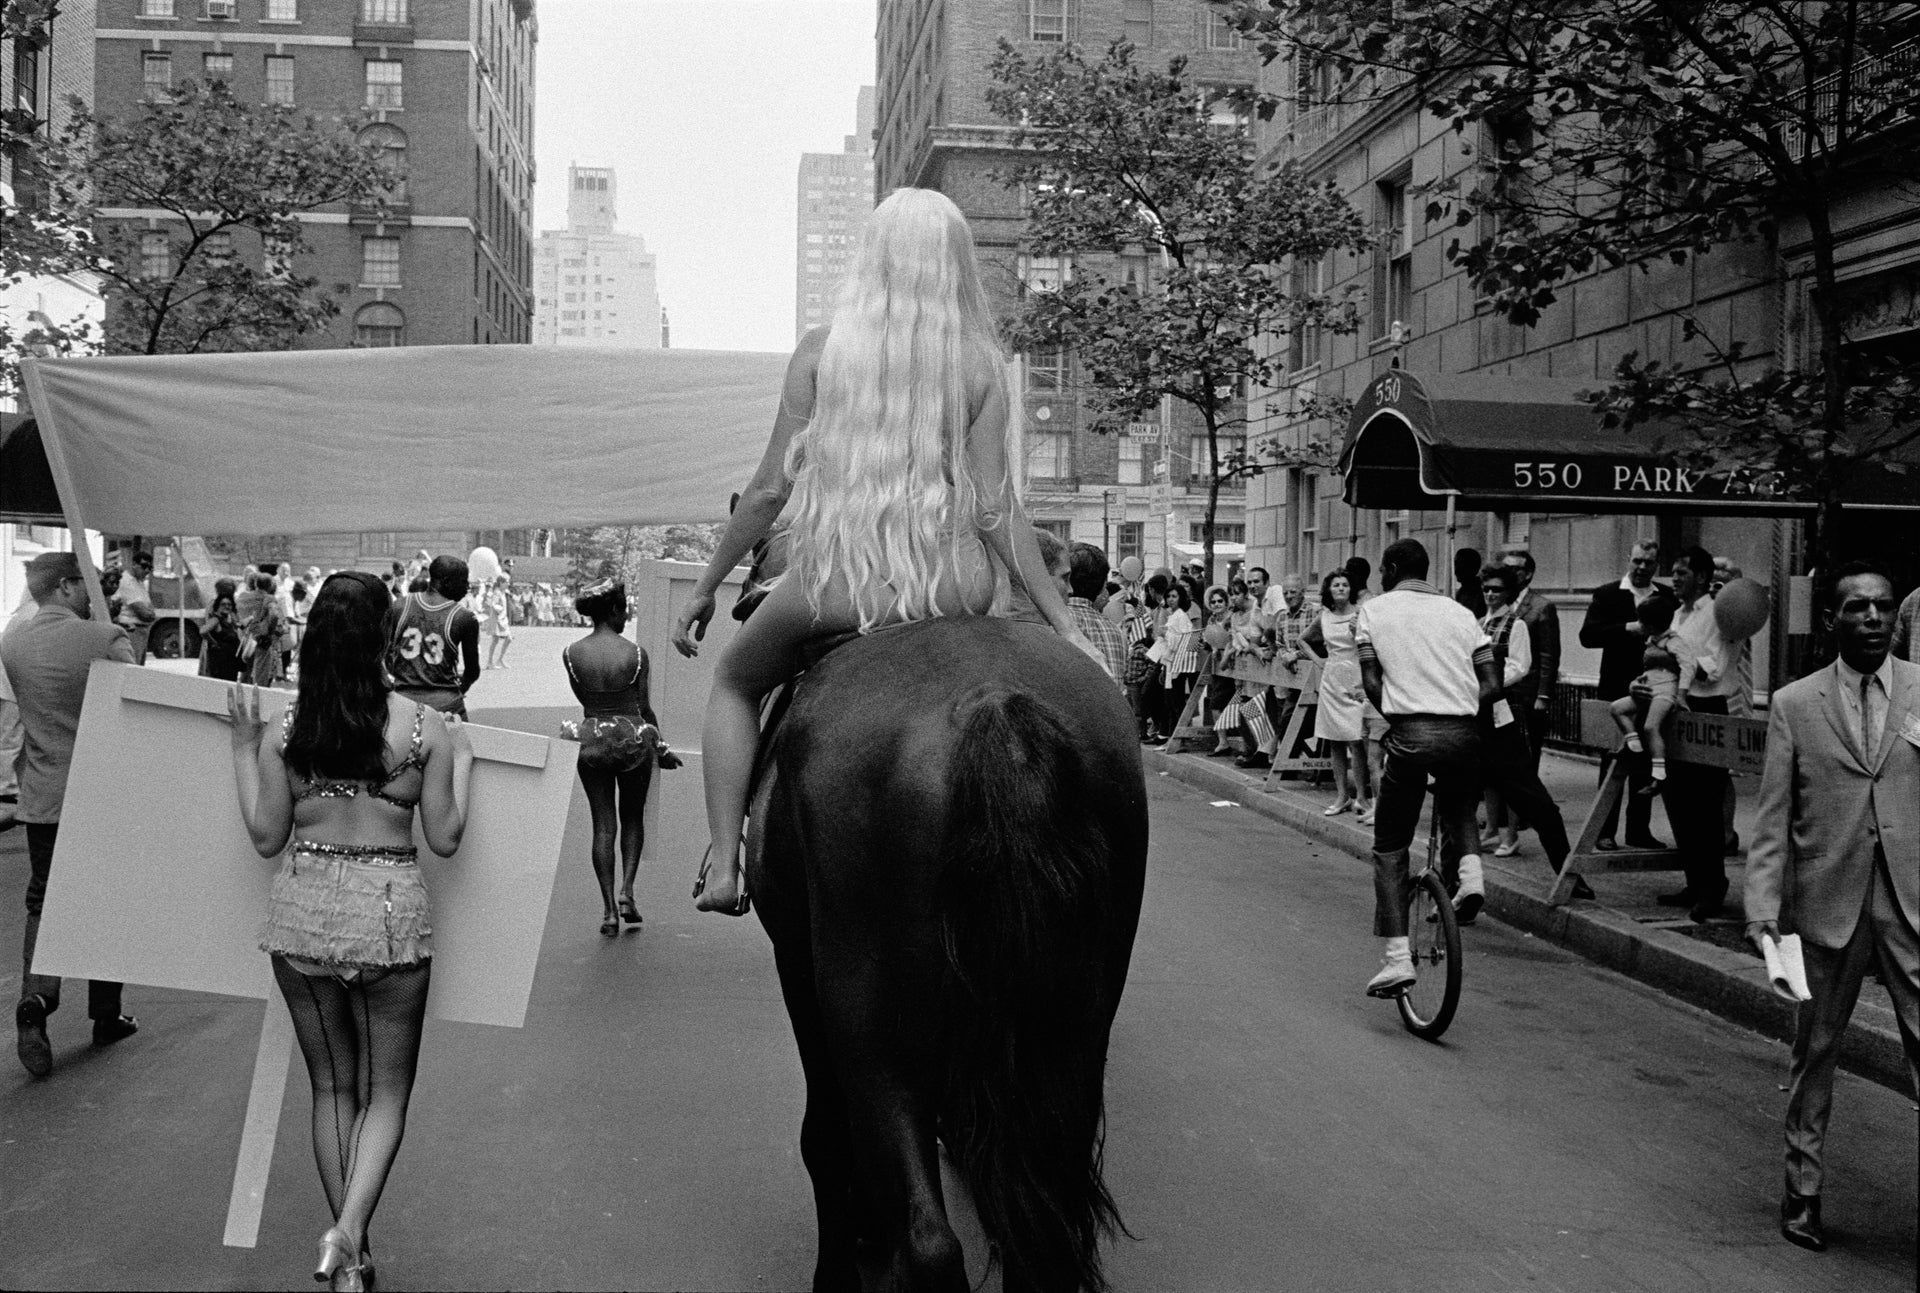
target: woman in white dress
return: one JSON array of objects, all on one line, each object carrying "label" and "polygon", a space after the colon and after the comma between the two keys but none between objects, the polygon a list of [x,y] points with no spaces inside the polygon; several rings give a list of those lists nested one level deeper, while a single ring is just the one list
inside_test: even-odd
[{"label": "woman in white dress", "polygon": [[1317,621],[1302,636],[1302,642],[1327,662],[1321,674],[1314,734],[1324,744],[1332,763],[1337,799],[1323,814],[1334,817],[1352,809],[1366,815],[1372,809],[1365,793],[1364,717],[1366,705],[1354,632],[1357,609],[1351,602],[1351,582],[1343,569],[1336,569],[1323,579],[1321,598],[1323,609]]}]

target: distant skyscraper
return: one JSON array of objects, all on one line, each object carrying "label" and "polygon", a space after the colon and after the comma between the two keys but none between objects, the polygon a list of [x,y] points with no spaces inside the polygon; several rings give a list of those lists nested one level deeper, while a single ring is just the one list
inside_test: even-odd
[{"label": "distant skyscraper", "polygon": [[796,337],[830,320],[836,291],[865,218],[875,204],[873,147],[874,87],[862,87],[858,94],[856,132],[846,137],[842,153],[803,153],[798,170]]},{"label": "distant skyscraper", "polygon": [[567,230],[540,232],[534,248],[534,344],[620,348],[660,348],[665,344],[664,318],[659,299],[655,259],[639,236],[617,233],[617,184],[613,169],[569,166]]}]

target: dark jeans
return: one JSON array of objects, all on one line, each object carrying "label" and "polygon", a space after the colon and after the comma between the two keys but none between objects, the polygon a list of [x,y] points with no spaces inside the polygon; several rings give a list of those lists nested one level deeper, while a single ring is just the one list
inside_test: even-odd
[{"label": "dark jeans", "polygon": [[[1663,797],[1686,877],[1686,887],[1696,902],[1723,899],[1727,886],[1724,862],[1725,842],[1723,804],[1731,782],[1727,770],[1679,762],[1669,762]],[[1689,698],[1686,705],[1695,713],[1726,714],[1725,697]]]},{"label": "dark jeans", "polygon": [[1389,717],[1390,731],[1384,742],[1385,764],[1376,805],[1374,850],[1376,903],[1374,933],[1387,937],[1405,936],[1409,879],[1409,850],[1417,830],[1429,775],[1435,780],[1435,812],[1440,828],[1442,869],[1450,884],[1457,875],[1458,860],[1473,849],[1477,834],[1475,809],[1481,793],[1483,747],[1475,718],[1463,716],[1403,715]]},{"label": "dark jeans", "polygon": [[[61,977],[33,973],[31,969],[44,900],[57,839],[58,824],[26,824],[27,842],[31,872],[26,894],[27,918],[24,937],[21,1001],[36,993],[46,1000],[48,1014],[59,1007],[61,995]],[[95,1020],[112,1020],[120,1017],[122,986],[119,982],[90,981],[88,1016]]]},{"label": "dark jeans", "polygon": [[1571,851],[1563,816],[1537,774],[1538,755],[1532,752],[1519,720],[1496,729],[1490,716],[1481,720],[1481,735],[1486,751],[1487,783],[1499,792],[1509,812],[1537,833],[1555,874]]}]

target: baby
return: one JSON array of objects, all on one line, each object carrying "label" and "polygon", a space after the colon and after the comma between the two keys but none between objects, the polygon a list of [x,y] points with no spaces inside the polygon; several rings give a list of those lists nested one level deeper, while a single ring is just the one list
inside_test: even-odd
[{"label": "baby", "polygon": [[1640,605],[1639,623],[1648,637],[1642,660],[1642,673],[1634,680],[1633,689],[1644,689],[1652,694],[1645,699],[1631,692],[1610,705],[1611,714],[1624,735],[1624,747],[1635,754],[1650,754],[1652,782],[1637,792],[1650,797],[1661,793],[1666,777],[1666,746],[1662,728],[1669,714],[1680,703],[1697,665],[1671,629],[1675,606],[1669,598],[1654,596]]}]

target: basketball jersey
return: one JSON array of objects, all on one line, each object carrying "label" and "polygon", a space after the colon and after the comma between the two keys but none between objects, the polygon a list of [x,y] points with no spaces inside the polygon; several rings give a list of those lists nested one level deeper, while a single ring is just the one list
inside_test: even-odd
[{"label": "basketball jersey", "polygon": [[423,594],[408,594],[405,599],[388,646],[386,664],[395,686],[400,689],[458,690],[460,683],[458,650],[451,631],[453,618],[461,609],[461,603],[451,602],[435,607],[427,607]]}]

